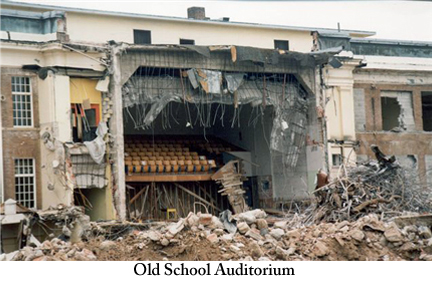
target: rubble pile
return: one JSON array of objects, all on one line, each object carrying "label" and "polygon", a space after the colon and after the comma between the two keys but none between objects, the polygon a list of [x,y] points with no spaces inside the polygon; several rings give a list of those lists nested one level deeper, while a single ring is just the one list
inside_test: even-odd
[{"label": "rubble pile", "polygon": [[52,222],[58,228],[62,230],[61,239],[66,240],[70,239],[73,242],[77,242],[86,237],[90,235],[90,217],[84,214],[84,208],[76,206],[66,207],[62,205],[59,205],[55,208],[46,210],[35,213],[35,218],[36,222],[43,225],[48,222]]},{"label": "rubble pile", "polygon": [[[209,214],[191,213],[185,218],[172,223],[166,222],[153,223],[146,229],[135,229],[129,224],[123,224],[123,235],[113,240],[107,239],[102,235],[90,237],[88,241],[75,243],[63,241],[57,238],[47,241],[36,247],[26,247],[14,254],[11,260],[182,260],[240,260],[244,261],[259,260],[263,261],[280,260],[432,260],[432,239],[430,217],[425,223],[413,224],[410,220],[386,222],[381,222],[376,214],[369,214],[353,222],[347,221],[306,225],[289,226],[290,220],[268,216],[263,210],[253,210],[233,216],[225,211],[219,218]],[[416,221],[417,216],[413,216],[409,219]]]},{"label": "rubble pile", "polygon": [[314,191],[315,201],[304,213],[302,221],[307,224],[326,222],[336,222],[346,220],[351,221],[355,221],[362,217],[372,213],[379,215],[382,219],[387,220],[393,217],[401,215],[408,212],[425,213],[432,213],[432,197],[431,192],[417,183],[415,178],[410,175],[409,170],[402,168],[393,158],[379,162],[369,162],[349,170],[349,173],[342,177],[338,177],[328,184]]}]

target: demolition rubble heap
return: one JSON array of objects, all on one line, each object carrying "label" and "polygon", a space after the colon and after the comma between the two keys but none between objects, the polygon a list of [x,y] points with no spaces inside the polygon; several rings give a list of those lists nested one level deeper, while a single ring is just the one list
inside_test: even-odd
[{"label": "demolition rubble heap", "polygon": [[[190,212],[188,216],[175,222],[129,223],[107,222],[85,223],[85,216],[73,214],[74,220],[64,213],[71,213],[63,208],[61,220],[72,221],[61,237],[45,241],[39,245],[26,246],[19,251],[7,255],[0,255],[0,260],[173,260],[240,260],[244,261],[257,260],[265,261],[280,260],[423,260],[432,261],[432,216],[430,194],[414,183],[408,172],[398,165],[394,157],[387,158],[376,148],[378,163],[370,163],[362,165],[316,190],[314,203],[301,213],[289,213],[282,217],[268,216],[265,211],[258,209],[233,215],[229,210],[225,210],[218,217],[208,214]],[[77,233],[82,235],[83,241],[72,240]]]},{"label": "demolition rubble heap", "polygon": [[[394,156],[388,158],[380,151],[378,147],[373,145],[372,149],[376,156],[378,162],[372,161],[351,169],[348,174],[342,177],[338,176],[332,183],[325,185],[314,191],[315,202],[302,216],[302,222],[306,224],[310,223],[331,222],[336,222],[346,220],[351,221],[355,221],[364,216],[373,213],[379,215],[382,220],[386,220],[392,217],[399,216],[405,212],[426,213],[432,213],[432,198],[431,191],[423,185],[419,185],[418,180],[409,170],[402,167],[398,164]],[[340,169],[346,170],[343,165]]]},{"label": "demolition rubble heap", "polygon": [[94,236],[85,241],[74,243],[63,241],[57,238],[45,241],[40,246],[34,247],[27,246],[13,255],[12,260],[160,260],[241,260],[245,261],[256,260],[266,261],[273,260],[432,260],[432,250],[431,217],[426,217],[418,224],[418,216],[399,218],[393,222],[382,222],[376,214],[369,214],[353,222],[346,221],[305,226],[299,224],[297,228],[290,227],[288,219],[269,216],[262,210],[254,210],[232,217],[227,210],[219,218],[209,214],[191,213],[185,218],[173,223],[165,222],[152,223],[138,229],[134,224],[102,223],[91,223]]}]

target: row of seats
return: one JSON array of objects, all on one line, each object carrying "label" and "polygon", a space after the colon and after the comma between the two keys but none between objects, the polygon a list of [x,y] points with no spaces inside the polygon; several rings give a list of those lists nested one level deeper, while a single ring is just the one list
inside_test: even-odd
[{"label": "row of seats", "polygon": [[[155,138],[154,140],[147,137],[140,138],[132,137],[125,140],[125,167],[127,173],[182,173],[207,172],[217,167],[216,161],[220,160],[219,154],[225,151],[231,151],[231,147],[226,147],[222,144],[217,142],[208,142],[202,139],[167,139]],[[204,153],[210,156],[206,157]]]},{"label": "row of seats", "polygon": [[205,172],[210,170],[216,167],[216,164],[214,160],[163,160],[147,160],[142,161],[136,160],[129,160],[125,162],[125,169],[127,173],[162,173],[195,172]]},{"label": "row of seats", "polygon": [[125,156],[199,156],[197,152],[175,152],[155,151],[134,151],[130,152],[126,151],[125,150],[126,154]]},{"label": "row of seats", "polygon": [[125,157],[125,161],[130,161],[134,160],[139,161],[160,160],[169,160],[167,161],[173,160],[177,161],[182,160],[206,160],[208,159],[204,156],[159,156],[155,156],[151,155],[153,156],[129,156]]}]

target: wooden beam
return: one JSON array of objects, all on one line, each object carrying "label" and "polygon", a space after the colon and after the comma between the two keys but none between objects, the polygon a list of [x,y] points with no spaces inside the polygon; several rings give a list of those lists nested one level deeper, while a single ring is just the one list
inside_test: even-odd
[{"label": "wooden beam", "polygon": [[210,202],[202,198],[186,188],[181,185],[177,183],[175,183],[175,185],[190,195],[203,202],[204,203],[213,207],[220,211],[223,211],[215,205],[214,205]]},{"label": "wooden beam", "polygon": [[148,186],[146,187],[141,190],[130,200],[129,204],[132,204],[135,200],[139,198],[139,196],[141,196],[144,192],[144,191],[148,189]]},{"label": "wooden beam", "polygon": [[202,174],[180,175],[166,175],[160,174],[162,175],[132,175],[126,176],[126,182],[179,182],[200,181],[211,181],[211,175],[213,174]]}]

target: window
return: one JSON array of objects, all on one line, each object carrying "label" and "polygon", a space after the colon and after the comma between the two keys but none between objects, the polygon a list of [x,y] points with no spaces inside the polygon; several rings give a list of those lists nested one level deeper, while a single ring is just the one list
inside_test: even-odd
[{"label": "window", "polygon": [[100,119],[100,104],[91,104],[91,109],[84,109],[83,104],[71,104],[71,115],[73,135],[73,142],[80,142],[91,141],[96,138],[96,132]]},{"label": "window", "polygon": [[195,40],[189,39],[180,39],[180,45],[195,45]]},{"label": "window", "polygon": [[422,92],[421,96],[422,98],[422,108],[423,126],[423,130],[426,131],[431,132],[432,130],[432,92]]},{"label": "window", "polygon": [[12,91],[13,113],[13,125],[16,127],[33,127],[32,114],[32,101],[30,81],[30,77],[12,77]]},{"label": "window", "polygon": [[343,158],[341,154],[332,154],[332,165],[334,166],[338,166],[342,165],[343,161]]},{"label": "window", "polygon": [[274,47],[275,49],[284,50],[289,50],[289,41],[287,40],[274,40]]},{"label": "window", "polygon": [[134,43],[137,44],[151,44],[151,31],[147,30],[134,30]]},{"label": "window", "polygon": [[34,159],[30,158],[20,158],[14,160],[15,164],[15,200],[19,203],[28,208],[36,208],[36,202],[35,195],[36,197],[35,188],[35,166]]}]

